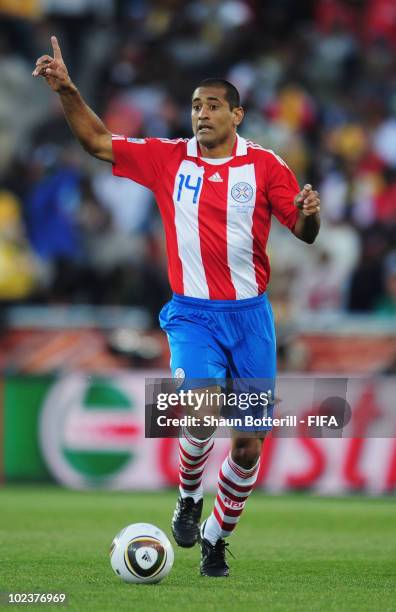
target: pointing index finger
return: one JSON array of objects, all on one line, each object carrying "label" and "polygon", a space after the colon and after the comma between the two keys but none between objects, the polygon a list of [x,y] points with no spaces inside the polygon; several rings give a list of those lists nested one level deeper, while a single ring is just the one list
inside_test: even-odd
[{"label": "pointing index finger", "polygon": [[56,37],[54,36],[51,37],[51,42],[54,54],[54,58],[60,60],[62,60],[62,55],[58,41]]}]

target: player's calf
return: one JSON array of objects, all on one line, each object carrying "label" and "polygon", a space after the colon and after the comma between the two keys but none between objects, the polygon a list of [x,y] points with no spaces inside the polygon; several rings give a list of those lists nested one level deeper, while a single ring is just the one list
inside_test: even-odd
[{"label": "player's calf", "polygon": [[[256,454],[256,463],[249,469],[244,468],[234,462],[231,452],[221,466],[218,479],[218,489],[213,511],[201,528],[201,574],[208,576],[228,576],[229,571],[225,558],[226,545],[224,539],[230,535],[237,525],[245,507],[248,498],[256,482],[259,466],[259,461]],[[246,450],[249,445],[248,457],[249,463],[253,459],[255,444],[247,444],[243,445]]]}]

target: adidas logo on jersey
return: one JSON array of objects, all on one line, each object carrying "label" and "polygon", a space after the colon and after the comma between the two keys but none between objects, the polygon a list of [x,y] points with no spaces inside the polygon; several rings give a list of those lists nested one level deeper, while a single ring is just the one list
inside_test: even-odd
[{"label": "adidas logo on jersey", "polygon": [[217,172],[215,172],[208,180],[215,182],[223,182],[223,180],[219,173]]}]

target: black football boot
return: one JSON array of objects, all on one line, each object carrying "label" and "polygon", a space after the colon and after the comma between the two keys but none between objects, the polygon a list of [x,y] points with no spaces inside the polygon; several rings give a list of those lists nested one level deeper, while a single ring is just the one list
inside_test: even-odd
[{"label": "black football boot", "polygon": [[224,539],[220,539],[213,545],[208,540],[203,537],[205,522],[201,529],[200,535],[201,547],[201,555],[200,572],[202,576],[215,577],[229,577],[229,568],[225,558],[225,553],[229,545]]},{"label": "black football boot", "polygon": [[199,538],[199,525],[202,513],[203,499],[202,499],[195,503],[192,497],[183,498],[180,496],[177,501],[176,507],[174,513],[171,526],[173,535],[176,542],[180,547],[188,548],[193,547]]}]

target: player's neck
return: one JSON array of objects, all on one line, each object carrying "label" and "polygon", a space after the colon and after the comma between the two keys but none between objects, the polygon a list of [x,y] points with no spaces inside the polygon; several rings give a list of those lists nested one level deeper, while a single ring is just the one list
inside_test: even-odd
[{"label": "player's neck", "polygon": [[227,158],[232,156],[236,143],[237,136],[234,132],[226,141],[216,146],[209,148],[201,144],[199,144],[200,153],[201,157],[210,158],[212,159]]}]

